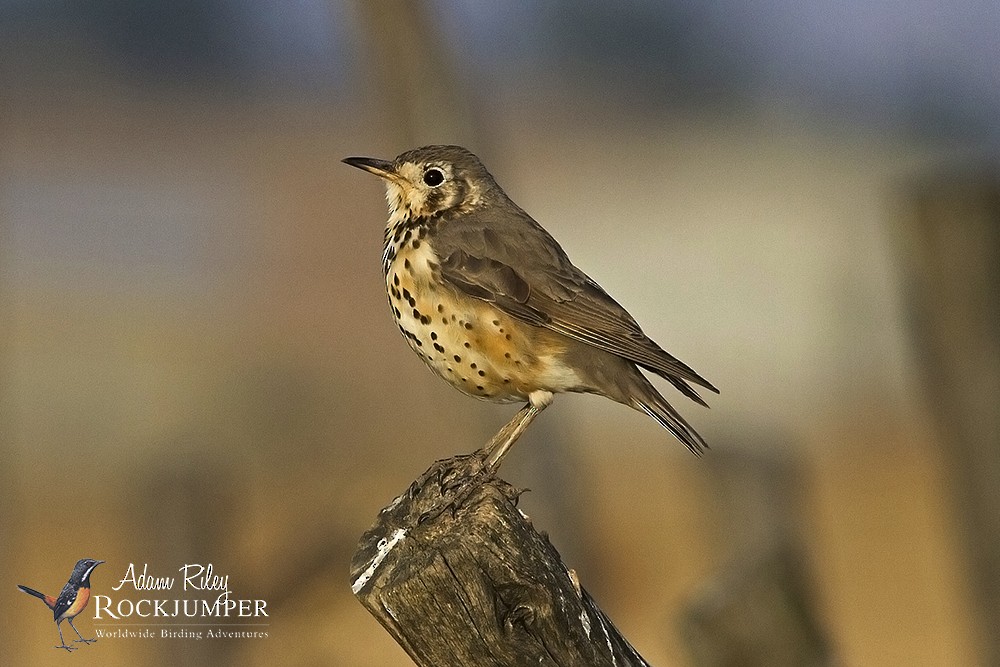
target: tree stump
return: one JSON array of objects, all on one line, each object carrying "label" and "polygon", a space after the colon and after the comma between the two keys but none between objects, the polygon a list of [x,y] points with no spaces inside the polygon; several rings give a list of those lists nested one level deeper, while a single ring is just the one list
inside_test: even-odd
[{"label": "tree stump", "polygon": [[363,536],[351,566],[352,591],[420,667],[554,665],[571,666],[643,666],[648,664],[628,643],[580,585],[574,572],[566,567],[547,537],[535,531],[527,517],[516,506],[520,491],[495,476],[486,464],[487,454],[483,451],[436,462],[380,513],[376,523]]}]

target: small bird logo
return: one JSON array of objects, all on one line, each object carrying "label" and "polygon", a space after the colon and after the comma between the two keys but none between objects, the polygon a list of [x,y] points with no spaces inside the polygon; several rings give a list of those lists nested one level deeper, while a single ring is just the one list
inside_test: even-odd
[{"label": "small bird logo", "polygon": [[80,639],[75,641],[87,644],[97,642],[96,638],[88,639],[83,637],[73,623],[73,619],[85,609],[90,599],[90,576],[94,568],[106,561],[88,559],[80,559],[76,564],[67,583],[63,588],[58,597],[53,597],[23,585],[16,586],[23,592],[40,599],[52,610],[60,639],[60,645],[54,647],[71,651],[77,648],[65,644],[61,630],[61,622],[67,620]]},{"label": "small bird logo", "polygon": [[528,402],[486,447],[494,469],[528,424],[550,403],[555,393],[582,392],[604,396],[647,414],[698,455],[707,444],[655,388],[639,368],[658,374],[691,400],[706,406],[691,383],[718,393],[718,389],[645,335],[631,315],[572,262],[551,235],[509,198],[474,154],[459,146],[427,146],[402,153],[392,161],[352,156],[342,161],[383,178],[390,217],[385,230],[382,267],[390,306],[399,329],[413,351],[440,377],[467,395],[494,402]]}]

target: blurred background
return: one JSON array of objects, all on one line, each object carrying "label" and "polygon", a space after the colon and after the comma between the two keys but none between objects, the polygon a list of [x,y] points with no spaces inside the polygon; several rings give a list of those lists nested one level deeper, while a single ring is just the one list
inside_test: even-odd
[{"label": "blurred background", "polygon": [[[411,662],[349,593],[348,565],[359,538],[384,506],[435,460],[478,448],[515,410],[470,400],[431,376],[398,336],[386,306],[379,263],[385,210],[381,183],[339,162],[347,154],[384,157],[427,143],[461,143],[479,154],[508,194],[553,233],[573,259],[633,313],[647,333],[722,389],[707,411],[660,386],[713,447],[697,460],[646,417],[604,399],[561,396],[522,439],[502,473],[526,492],[521,505],[636,649],[655,665],[1000,665],[1000,312],[1000,40],[1000,6],[990,0],[894,0],[601,2],[595,0],[515,3],[162,0],[1,0],[0,7],[0,550],[5,568],[0,648],[4,665],[64,664],[48,610],[15,589],[16,582],[57,594],[78,557],[105,559],[92,578],[95,594],[140,598],[110,591],[131,561],[167,575],[186,563],[213,563],[239,597],[268,599],[267,640],[103,640],[72,655],[79,665],[407,665]],[[89,608],[76,624],[89,637],[95,621]]]}]

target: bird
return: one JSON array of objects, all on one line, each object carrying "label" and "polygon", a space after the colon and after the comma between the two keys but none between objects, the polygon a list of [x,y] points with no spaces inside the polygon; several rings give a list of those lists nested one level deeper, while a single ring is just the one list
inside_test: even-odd
[{"label": "bird", "polygon": [[487,443],[488,464],[495,468],[534,418],[551,403],[555,394],[569,392],[597,394],[647,414],[698,456],[708,445],[642,373],[642,368],[662,377],[688,399],[708,407],[692,384],[718,394],[718,389],[647,336],[633,317],[593,279],[573,264],[557,241],[531,216],[511,200],[475,154],[459,145],[430,145],[403,152],[391,161],[368,157],[346,157],[343,162],[376,175],[384,181],[389,216],[384,232],[382,267],[389,304],[398,327],[411,349],[440,377],[470,397],[501,403],[526,401],[524,407]]},{"label": "bird", "polygon": [[90,576],[93,570],[105,561],[86,558],[77,562],[67,582],[58,597],[53,597],[23,585],[17,585],[18,590],[40,599],[52,610],[60,639],[60,645],[54,647],[72,651],[77,647],[66,645],[61,630],[61,622],[67,620],[80,639],[73,641],[88,644],[96,642],[96,638],[88,639],[83,637],[73,623],[73,619],[85,609],[90,599]]}]

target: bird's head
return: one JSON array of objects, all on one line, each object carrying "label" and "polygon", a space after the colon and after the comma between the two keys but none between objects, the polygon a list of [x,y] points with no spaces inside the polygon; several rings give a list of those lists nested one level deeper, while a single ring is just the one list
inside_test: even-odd
[{"label": "bird's head", "polygon": [[70,579],[82,582],[87,581],[94,568],[106,561],[85,558],[78,561],[75,566]]},{"label": "bird's head", "polygon": [[410,150],[389,161],[365,157],[347,157],[342,162],[367,171],[384,179],[391,223],[414,218],[430,218],[470,212],[502,192],[476,155],[459,146],[433,145]]}]

